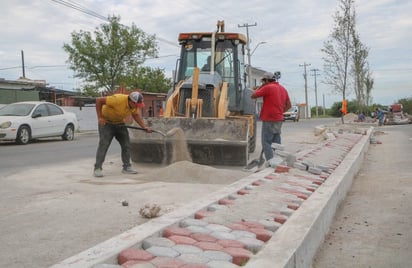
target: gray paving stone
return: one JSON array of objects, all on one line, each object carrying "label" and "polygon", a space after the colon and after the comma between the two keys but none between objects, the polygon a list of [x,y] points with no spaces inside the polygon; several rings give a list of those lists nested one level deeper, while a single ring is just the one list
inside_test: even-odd
[{"label": "gray paving stone", "polygon": [[252,252],[255,253],[261,250],[264,244],[264,242],[255,238],[242,237],[236,240],[245,244],[245,247]]},{"label": "gray paving stone", "polygon": [[174,258],[180,255],[180,253],[173,249],[169,247],[165,247],[153,246],[149,248],[146,251],[156,256],[169,257]]},{"label": "gray paving stone", "polygon": [[211,223],[206,226],[206,228],[211,230],[213,232],[230,232],[231,230],[231,229],[223,225],[219,224],[215,224]]},{"label": "gray paving stone", "polygon": [[187,229],[193,233],[196,233],[209,234],[213,231],[205,227],[201,226],[189,226],[185,228]]},{"label": "gray paving stone", "polygon": [[234,235],[235,235],[236,239],[236,240],[242,237],[256,238],[256,234],[253,233],[248,231],[239,230],[235,230],[230,233]]},{"label": "gray paving stone", "polygon": [[183,228],[185,227],[192,226],[205,226],[209,224],[207,221],[205,221],[197,219],[188,218],[183,220],[179,223],[179,226]]},{"label": "gray paving stone", "polygon": [[208,259],[216,261],[221,261],[232,262],[233,259],[232,256],[226,253],[221,251],[217,251],[208,250],[203,252],[205,253],[204,254]]},{"label": "gray paving stone", "polygon": [[197,264],[205,264],[209,262],[211,260],[205,256],[202,251],[202,253],[196,254],[183,254],[178,257],[178,258],[186,263]]},{"label": "gray paving stone", "polygon": [[207,207],[208,212],[209,211],[215,211],[224,209],[228,209],[227,208],[225,205],[213,204]]},{"label": "gray paving stone", "polygon": [[149,237],[142,242],[142,247],[143,249],[147,249],[153,246],[167,247],[171,247],[175,245],[176,244],[172,241],[166,238],[162,237]]},{"label": "gray paving stone", "polygon": [[262,224],[264,227],[266,229],[273,232],[277,231],[277,230],[283,225],[279,223],[274,221],[275,220],[271,219],[269,220],[259,220],[258,223]]},{"label": "gray paving stone", "polygon": [[172,248],[181,254],[197,254],[203,252],[203,250],[195,246],[189,245],[180,244],[172,247]]},{"label": "gray paving stone", "polygon": [[224,239],[235,240],[236,238],[236,236],[228,232],[213,232],[211,233],[210,234],[210,235],[218,239],[219,239],[226,240]]},{"label": "gray paving stone", "polygon": [[94,268],[120,268],[123,266],[111,264],[98,264],[91,267]]},{"label": "gray paving stone", "polygon": [[208,268],[239,268],[239,266],[234,264],[230,262],[218,261],[211,261],[206,264],[210,267]]}]

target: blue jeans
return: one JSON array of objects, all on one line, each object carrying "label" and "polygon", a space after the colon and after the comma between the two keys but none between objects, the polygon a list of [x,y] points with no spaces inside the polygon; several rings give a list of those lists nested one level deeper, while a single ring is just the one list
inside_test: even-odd
[{"label": "blue jeans", "polygon": [[278,121],[274,122],[270,121],[263,121],[262,124],[262,130],[261,137],[262,147],[266,160],[273,158],[273,151],[272,146],[271,148],[272,143],[276,143],[281,144],[281,133],[282,121]]},{"label": "blue jeans", "polygon": [[107,123],[104,125],[98,125],[99,137],[99,142],[96,154],[96,161],[94,167],[95,169],[99,168],[101,169],[107,153],[109,147],[114,137],[118,141],[121,147],[121,157],[123,164],[124,169],[131,166],[130,162],[131,150],[129,134],[127,129],[124,124],[111,124]]}]

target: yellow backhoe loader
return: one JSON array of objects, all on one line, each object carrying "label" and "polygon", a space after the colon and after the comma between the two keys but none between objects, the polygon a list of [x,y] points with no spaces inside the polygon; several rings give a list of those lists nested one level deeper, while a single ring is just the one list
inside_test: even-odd
[{"label": "yellow backhoe loader", "polygon": [[[165,134],[175,128],[182,128],[186,141],[193,162],[208,165],[246,165],[249,157],[249,153],[254,152],[256,143],[256,125],[255,102],[251,98],[252,90],[247,87],[247,67],[244,61],[247,42],[246,36],[239,33],[228,33],[224,31],[224,21],[218,21],[216,31],[210,32],[179,33],[179,43],[181,47],[181,53],[176,65],[176,74],[174,78],[174,87],[169,91],[164,111],[163,117],[155,117],[145,118],[147,125]],[[150,134],[140,131],[129,129],[131,133],[132,155],[133,162],[171,163],[171,151],[173,140],[160,135]]]}]

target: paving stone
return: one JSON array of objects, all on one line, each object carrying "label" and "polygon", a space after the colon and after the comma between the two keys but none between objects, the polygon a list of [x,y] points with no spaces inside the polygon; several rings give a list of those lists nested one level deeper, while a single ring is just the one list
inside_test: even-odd
[{"label": "paving stone", "polygon": [[274,232],[278,230],[282,225],[274,221],[272,220],[274,219],[267,219],[259,221],[264,227],[264,229]]},{"label": "paving stone", "polygon": [[201,264],[185,264],[182,266],[178,268],[211,268],[207,265]]},{"label": "paving stone", "polygon": [[119,265],[109,264],[98,264],[91,267],[94,268],[121,268],[123,267]]},{"label": "paving stone", "polygon": [[174,242],[174,243],[179,244],[183,244],[192,245],[197,241],[192,238],[188,236],[181,236],[173,235],[168,238]]},{"label": "paving stone", "polygon": [[209,262],[211,260],[202,253],[198,254],[183,254],[177,257],[179,259],[186,263],[201,264],[205,264]]},{"label": "paving stone", "polygon": [[222,199],[217,202],[221,205],[228,206],[226,205],[231,205],[235,204],[235,201],[227,198],[223,199]]},{"label": "paving stone", "polygon": [[256,238],[257,239],[261,241],[266,242],[273,236],[273,233],[265,229],[257,228],[252,228],[251,227],[250,232],[253,232],[255,234]]},{"label": "paving stone", "polygon": [[180,253],[173,249],[169,247],[164,247],[154,246],[147,249],[147,252],[155,256],[162,257],[167,257],[174,258],[180,255]]},{"label": "paving stone", "polygon": [[242,266],[249,260],[252,255],[253,254],[249,251],[245,249],[239,248],[225,248],[224,251],[225,252],[230,255],[231,255],[233,259],[232,262],[237,265]]},{"label": "paving stone", "polygon": [[213,204],[207,207],[208,212],[209,211],[211,211],[214,212],[212,211],[222,210],[227,208],[225,204]]},{"label": "paving stone", "polygon": [[168,227],[163,230],[163,236],[167,238],[168,237],[175,235],[182,236],[190,236],[191,232],[186,228],[177,227],[173,226],[169,227]]},{"label": "paving stone", "polygon": [[151,259],[151,263],[155,265],[155,267],[161,267],[174,268],[174,267],[178,268],[182,267],[185,263],[182,261],[176,258],[162,257],[157,257],[152,260]]},{"label": "paving stone", "polygon": [[206,250],[204,253],[204,254],[208,259],[218,261],[223,261],[232,262],[233,258],[232,256],[227,253],[220,251]]},{"label": "paving stone", "polygon": [[230,262],[216,261],[211,261],[207,263],[207,264],[209,268],[239,268],[239,266],[234,264]]},{"label": "paving stone", "polygon": [[154,258],[155,256],[146,251],[141,249],[130,248],[122,251],[118,254],[118,263],[121,265],[128,261],[132,260],[141,261],[148,261]]},{"label": "paving stone", "polygon": [[205,226],[209,224],[207,221],[205,221],[197,219],[188,218],[183,220],[179,223],[179,226],[183,228],[185,227],[192,226]]},{"label": "paving stone", "polygon": [[181,245],[176,245],[171,248],[182,254],[194,254],[201,253],[203,250],[200,248],[196,246],[192,245],[185,245],[179,244]]},{"label": "paving stone", "polygon": [[215,224],[211,223],[206,226],[206,228],[212,231],[213,232],[230,232],[231,230],[231,229],[223,225],[219,224]]},{"label": "paving stone", "polygon": [[218,232],[213,232],[209,235],[211,235],[215,237],[220,240],[235,240],[236,238],[236,236],[228,232],[216,231]]},{"label": "paving stone", "polygon": [[228,227],[229,228],[233,230],[240,230],[247,231],[249,227],[246,226],[242,224],[238,223],[231,223],[233,224],[229,224]]},{"label": "paving stone", "polygon": [[222,246],[216,242],[197,242],[193,245],[200,248],[203,250],[213,250],[218,251],[223,249],[223,246]]},{"label": "paving stone", "polygon": [[264,245],[264,242],[255,238],[241,237],[243,238],[239,238],[238,241],[244,244],[246,249],[247,249],[255,253],[261,250]]},{"label": "paving stone", "polygon": [[207,227],[199,226],[188,226],[187,229],[193,233],[191,234],[197,233],[208,234],[212,232],[212,230],[205,228]]},{"label": "paving stone", "polygon": [[158,268],[155,266],[150,262],[132,261],[131,261],[129,261],[125,263],[120,267],[125,268]]},{"label": "paving stone", "polygon": [[208,234],[200,233],[194,233],[189,236],[199,242],[216,242],[218,239]]},{"label": "paving stone", "polygon": [[235,240],[230,240],[224,239],[222,240],[218,240],[217,243],[225,248],[231,248],[235,247],[244,248],[246,247],[245,244],[239,241]]},{"label": "paving stone", "polygon": [[175,245],[176,244],[172,241],[166,238],[162,237],[150,237],[142,241],[142,248],[145,249],[149,248],[153,246],[171,247]]},{"label": "paving stone", "polygon": [[242,237],[245,237],[256,238],[256,234],[249,231],[239,230],[235,230],[231,232],[231,234],[235,235],[236,239],[236,240]]}]

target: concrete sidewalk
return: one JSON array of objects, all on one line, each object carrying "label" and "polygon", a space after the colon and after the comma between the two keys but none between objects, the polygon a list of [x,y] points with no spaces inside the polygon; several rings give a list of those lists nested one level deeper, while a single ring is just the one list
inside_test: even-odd
[{"label": "concrete sidewalk", "polygon": [[351,127],[334,128],[324,135],[324,141],[307,149],[295,154],[297,160],[292,168],[281,165],[254,173],[229,185],[213,191],[208,194],[157,218],[151,220],[65,260],[51,267],[97,267],[101,268],[118,267],[167,267],[203,267],[220,268],[244,266],[249,268],[276,267],[310,267],[312,259],[329,228],[337,208],[346,195],[367,151],[372,128],[368,128],[355,133]]}]

